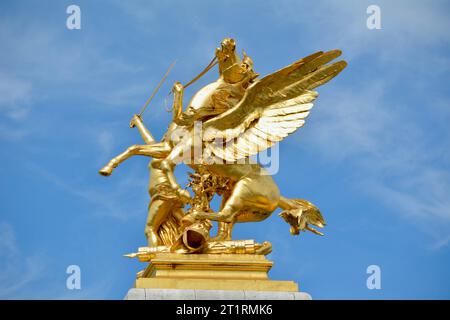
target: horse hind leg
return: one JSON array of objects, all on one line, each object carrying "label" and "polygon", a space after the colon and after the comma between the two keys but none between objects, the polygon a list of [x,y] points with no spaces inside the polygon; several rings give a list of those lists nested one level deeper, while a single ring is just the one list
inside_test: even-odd
[{"label": "horse hind leg", "polygon": [[137,153],[141,146],[139,145],[134,145],[129,147],[123,152],[109,161],[104,167],[99,170],[99,174],[104,176],[108,176],[111,175],[113,170],[120,164],[129,158],[137,154]]},{"label": "horse hind leg", "polygon": [[113,170],[123,162],[129,158],[133,156],[138,155],[146,156],[156,158],[162,158],[168,155],[170,151],[170,147],[167,143],[164,142],[160,143],[156,143],[145,145],[133,145],[129,147],[123,152],[109,161],[108,164],[99,170],[99,174],[105,176],[111,175]]}]

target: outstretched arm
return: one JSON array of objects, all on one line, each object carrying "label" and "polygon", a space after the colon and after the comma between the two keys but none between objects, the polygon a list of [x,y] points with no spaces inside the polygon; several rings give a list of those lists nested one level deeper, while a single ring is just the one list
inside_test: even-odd
[{"label": "outstretched arm", "polygon": [[130,128],[137,127],[138,130],[142,138],[146,144],[152,144],[156,142],[154,138],[149,131],[145,126],[143,123],[142,118],[138,115],[134,115],[130,122]]},{"label": "outstretched arm", "polygon": [[177,119],[181,116],[183,109],[183,98],[184,88],[183,86],[180,82],[176,81],[172,88],[172,91],[174,95],[172,108],[173,116],[173,120],[175,123]]},{"label": "outstretched arm", "polygon": [[[179,118],[183,110],[183,98],[184,88],[182,84],[177,81],[173,86],[172,91],[174,95],[173,100],[172,108],[173,112],[173,119],[174,121]],[[146,144],[152,144],[156,142],[156,141],[149,131],[145,126],[140,115],[134,115],[130,122],[130,128],[137,127],[142,138]]]},{"label": "outstretched arm", "polygon": [[[161,159],[168,157],[172,150],[171,145],[165,141],[157,142],[143,123],[142,118],[138,115],[134,115],[130,122],[130,128],[137,127],[142,138],[146,144],[144,145],[134,145],[128,148],[123,152],[108,162],[109,163],[99,171],[100,174],[106,176],[110,175],[114,169],[121,163],[133,156],[138,155],[146,156]],[[176,82],[173,87],[174,98],[173,105],[173,115],[174,119],[178,118],[182,111],[182,99],[184,90],[182,84],[178,82]],[[178,186],[172,171],[169,179],[174,186]]]}]

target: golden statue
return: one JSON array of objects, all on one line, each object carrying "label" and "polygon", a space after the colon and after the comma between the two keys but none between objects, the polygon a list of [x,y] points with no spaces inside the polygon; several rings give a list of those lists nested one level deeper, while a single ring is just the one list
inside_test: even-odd
[{"label": "golden statue", "polygon": [[[178,82],[173,85],[173,119],[161,141],[157,142],[143,124],[141,114],[133,116],[129,127],[137,127],[145,144],[131,146],[110,161],[99,173],[108,177],[121,162],[136,154],[153,158],[149,165],[151,176],[149,185],[150,201],[145,232],[148,244],[129,256],[152,263],[139,277],[167,277],[166,273],[157,268],[158,262],[163,260],[170,264],[176,260],[178,265],[185,263],[192,264],[193,259],[211,267],[207,260],[211,257],[222,264],[234,261],[234,266],[241,271],[249,263],[238,262],[245,258],[264,265],[262,278],[267,279],[267,272],[272,264],[263,258],[272,250],[270,242],[258,243],[252,240],[232,240],[232,229],[236,222],[257,222],[266,219],[278,208],[284,210],[279,214],[290,226],[290,231],[294,236],[306,230],[322,235],[312,225],[322,228],[325,222],[318,208],[308,201],[300,199],[288,199],[280,195],[280,191],[270,175],[251,157],[267,149],[302,127],[318,95],[313,89],[329,81],[342,71],[348,64],[344,61],[331,62],[342,54],[339,50],[315,53],[299,60],[288,66],[260,79],[253,69],[253,61],[244,51],[242,60],[236,52],[236,42],[227,37],[216,50],[214,58],[204,71],[185,86]],[[217,64],[219,69],[219,79],[198,90],[183,112],[183,90]],[[193,196],[179,185],[174,175],[175,165],[184,163],[193,169],[188,186],[193,191]],[[216,193],[222,197],[221,209],[215,213],[210,207],[210,202]],[[209,235],[213,220],[218,222],[218,233],[213,238]],[[223,278],[233,279],[228,271]],[[192,275],[196,274],[193,270],[188,268]]]}]

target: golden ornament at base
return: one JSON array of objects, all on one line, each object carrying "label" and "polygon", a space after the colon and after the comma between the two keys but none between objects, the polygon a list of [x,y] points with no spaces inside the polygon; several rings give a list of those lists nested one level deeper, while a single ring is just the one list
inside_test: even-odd
[{"label": "golden ornament at base", "polygon": [[265,255],[243,254],[188,254],[166,253],[156,253],[152,258],[150,263],[145,270],[141,271],[138,275],[135,284],[135,288],[176,289],[207,290],[236,290],[259,291],[279,291],[298,292],[298,285],[292,281],[277,281],[269,279],[268,273],[274,263],[263,256]]}]

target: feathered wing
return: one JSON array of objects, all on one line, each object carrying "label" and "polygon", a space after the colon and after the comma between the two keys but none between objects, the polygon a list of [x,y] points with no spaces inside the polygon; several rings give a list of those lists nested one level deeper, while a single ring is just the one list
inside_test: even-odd
[{"label": "feathered wing", "polygon": [[342,71],[347,65],[346,61],[330,62],[340,56],[341,51],[333,50],[324,53],[318,52],[299,60],[288,66],[253,83],[247,90],[242,100],[234,107],[220,115],[203,123],[203,138],[206,150],[218,157],[231,162],[253,155],[270,147],[298,129],[303,125],[318,95],[313,89],[329,81]]}]

